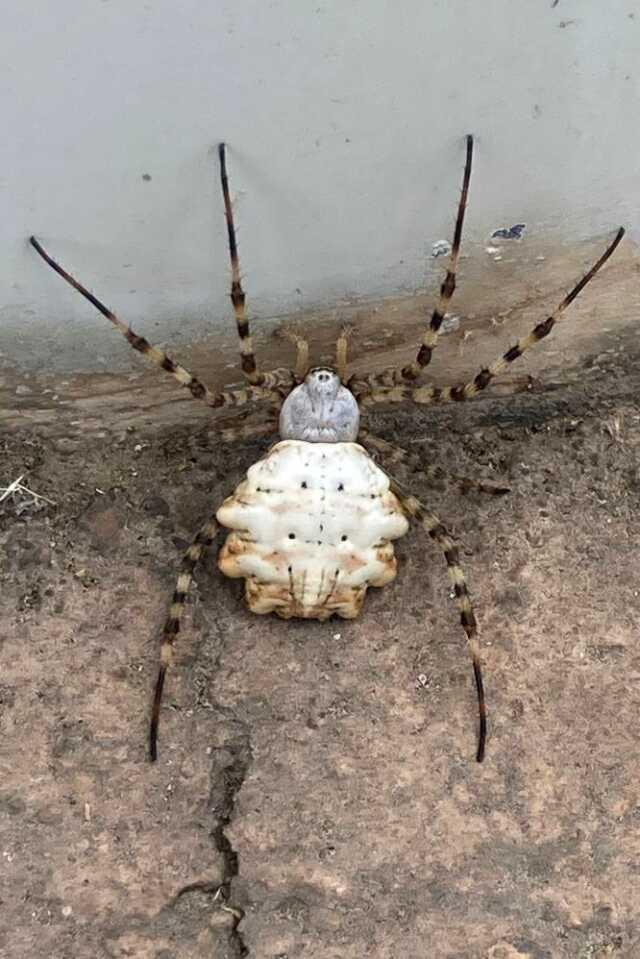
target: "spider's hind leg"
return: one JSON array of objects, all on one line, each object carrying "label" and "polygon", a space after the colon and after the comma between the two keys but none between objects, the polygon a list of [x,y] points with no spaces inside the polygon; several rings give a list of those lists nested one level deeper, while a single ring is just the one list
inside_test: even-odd
[{"label": "spider's hind leg", "polygon": [[457,546],[453,542],[446,528],[435,514],[428,511],[415,497],[403,495],[399,490],[395,489],[402,505],[409,515],[416,519],[434,542],[440,547],[444,555],[450,579],[459,609],[461,623],[466,635],[472,662],[477,695],[479,720],[476,760],[480,763],[484,760],[487,729],[487,721],[484,688],[481,667],[481,659],[476,620],[463,571],[459,563]]},{"label": "spider's hind leg", "polygon": [[459,562],[458,550],[449,533],[436,514],[432,513],[415,497],[405,492],[394,479],[390,477],[392,490],[398,498],[405,512],[417,521],[443,552],[450,580],[459,610],[461,623],[466,635],[472,662],[477,695],[479,720],[476,760],[481,763],[484,759],[487,731],[487,718],[477,625],[464,573]]},{"label": "spider's hind leg", "polygon": [[165,623],[160,654],[160,664],[154,692],[149,735],[149,753],[151,761],[155,762],[157,758],[157,742],[161,703],[167,670],[173,661],[174,647],[179,633],[182,614],[195,569],[205,549],[213,542],[219,531],[219,525],[213,515],[200,529],[183,557],[169,613]]},{"label": "spider's hind leg", "polygon": [[451,473],[434,464],[422,464],[419,456],[395,444],[392,444],[361,426],[359,434],[359,441],[373,454],[380,454],[384,459],[386,463],[391,465],[402,464],[408,467],[415,473],[422,476],[428,481],[441,486],[455,486],[463,495],[473,490],[494,495],[502,495],[511,491],[509,487],[486,481]]}]

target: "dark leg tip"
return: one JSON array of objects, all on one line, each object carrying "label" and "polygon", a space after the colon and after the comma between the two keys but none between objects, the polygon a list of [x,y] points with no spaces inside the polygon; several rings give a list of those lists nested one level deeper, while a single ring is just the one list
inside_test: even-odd
[{"label": "dark leg tip", "polygon": [[218,151],[219,157],[222,162],[225,158],[225,154],[226,146],[225,142],[220,142],[218,145]]},{"label": "dark leg tip", "polygon": [[483,713],[480,723],[476,760],[479,764],[483,762],[485,757],[485,752],[487,729],[486,719]]},{"label": "dark leg tip", "polygon": [[154,692],[153,704],[151,714],[149,732],[149,754],[151,763],[157,761],[157,744],[160,714],[160,709],[165,678],[167,668],[166,663],[161,663],[159,670]]}]

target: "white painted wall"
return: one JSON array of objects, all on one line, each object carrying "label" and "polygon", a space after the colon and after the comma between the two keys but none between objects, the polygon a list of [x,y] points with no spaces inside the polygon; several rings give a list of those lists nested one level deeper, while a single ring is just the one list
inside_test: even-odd
[{"label": "white painted wall", "polygon": [[424,285],[432,241],[450,235],[463,164],[463,133],[476,133],[477,149],[466,237],[468,253],[496,227],[520,221],[568,240],[636,222],[640,187],[639,8],[623,0],[370,0],[66,0],[5,4],[0,42],[0,115],[4,118],[0,152],[0,359],[28,367],[97,368],[129,359],[104,320],[49,271],[25,242],[31,232],[113,308],[151,338],[181,343],[229,321],[227,253],[214,147],[221,138],[228,142],[242,264],[253,317],[262,318],[340,299],[405,291]]}]

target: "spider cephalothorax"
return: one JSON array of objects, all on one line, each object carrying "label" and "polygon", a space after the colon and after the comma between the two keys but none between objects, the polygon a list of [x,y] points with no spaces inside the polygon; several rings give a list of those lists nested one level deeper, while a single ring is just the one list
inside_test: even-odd
[{"label": "spider cephalothorax", "polygon": [[310,370],[303,382],[289,393],[282,405],[279,421],[279,431],[282,439],[304,440],[313,443],[335,443],[353,441],[358,435],[360,417],[358,404],[352,392],[342,384],[337,372],[329,368],[322,367]]},{"label": "spider cephalothorax", "polygon": [[[376,436],[360,425],[360,417],[372,404],[404,402],[429,405],[470,400],[533,345],[547,336],[570,304],[610,257],[625,233],[622,227],[598,260],[547,317],[468,382],[444,387],[414,384],[431,360],[447,308],[453,295],[472,164],[473,138],[467,135],[464,176],[447,271],[415,360],[404,367],[387,369],[356,380],[347,378],[347,337],[343,331],[336,344],[336,368],[308,368],[309,346],[302,336],[293,336],[297,352],[295,370],[259,371],[254,357],[242,288],[224,144],[219,145],[221,182],[231,261],[231,298],[236,318],[243,371],[248,381],[246,388],[215,393],[174,360],[134,332],[46,253],[34,236],[30,242],[44,260],[119,329],[133,347],[174,377],[196,397],[214,409],[263,400],[280,410],[280,440],[248,472],[247,478],[198,532],[183,559],[164,631],[150,727],[150,756],[155,761],[160,710],[166,671],[172,660],[183,608],[196,566],[205,548],[216,538],[221,525],[231,529],[219,556],[219,568],[228,576],[245,578],[247,603],[253,612],[324,619],[335,613],[347,618],[358,615],[368,586],[381,586],[393,579],[396,571],[392,540],[407,532],[409,517],[417,521],[443,553],[472,658],[479,708],[478,762],[485,758],[486,718],[476,623],[457,548],[438,517],[413,496],[405,492],[386,470],[396,464],[408,464],[429,480],[451,480],[462,489],[475,488],[499,494],[505,489],[476,479],[451,476],[436,465],[423,466],[415,455]],[[262,426],[220,431],[222,440],[273,433],[274,423]],[[385,472],[370,456],[374,452]]]}]

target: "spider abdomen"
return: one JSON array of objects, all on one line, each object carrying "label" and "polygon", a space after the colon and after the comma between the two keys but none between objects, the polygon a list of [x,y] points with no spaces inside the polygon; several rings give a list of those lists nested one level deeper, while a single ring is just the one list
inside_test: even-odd
[{"label": "spider abdomen", "polygon": [[273,612],[284,618],[297,617],[323,620],[334,614],[351,619],[359,614],[368,586],[383,586],[395,577],[396,565],[392,541],[406,533],[409,525],[396,496],[390,490],[388,477],[379,469],[362,447],[355,443],[311,443],[287,439],[275,445],[264,458],[249,469],[247,477],[219,509],[216,519],[231,531],[219,554],[218,565],[225,576],[245,578],[247,604],[252,611],[261,614]]}]

